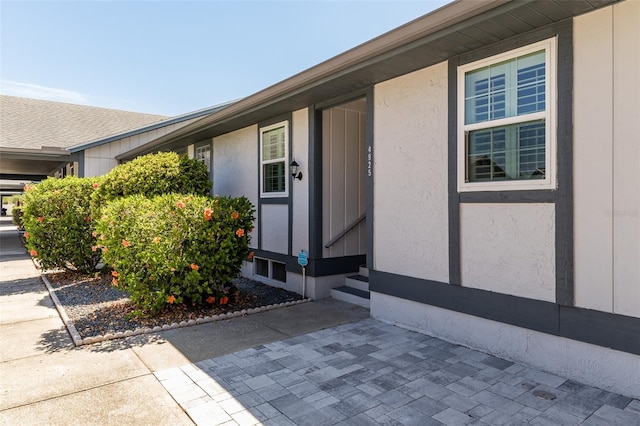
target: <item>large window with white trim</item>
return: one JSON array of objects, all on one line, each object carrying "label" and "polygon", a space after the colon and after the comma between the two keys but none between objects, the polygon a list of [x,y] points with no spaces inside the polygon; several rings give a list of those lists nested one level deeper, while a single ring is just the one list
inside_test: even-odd
[{"label": "large window with white trim", "polygon": [[555,189],[555,96],[555,38],[458,67],[458,187],[460,191],[488,190]]},{"label": "large window with white trim", "polygon": [[260,129],[260,160],[261,164],[260,175],[261,197],[269,197],[286,196],[288,192],[288,175],[287,171],[288,145],[288,122],[286,121],[269,126]]}]

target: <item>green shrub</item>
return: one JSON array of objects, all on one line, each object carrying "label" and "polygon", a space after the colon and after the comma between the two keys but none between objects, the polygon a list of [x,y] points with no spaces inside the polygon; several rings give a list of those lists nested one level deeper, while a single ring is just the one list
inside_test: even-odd
[{"label": "green shrub", "polygon": [[22,210],[27,246],[32,256],[37,258],[44,269],[60,268],[87,273],[93,272],[100,258],[100,252],[91,250],[96,244],[92,232],[94,223],[90,215],[90,204],[91,196],[94,191],[95,179],[71,177],[67,177],[63,179],[49,178],[39,184],[25,187]]},{"label": "green shrub", "polygon": [[143,195],[149,197],[171,193],[190,193],[200,195],[209,195],[211,188],[211,182],[205,165],[198,161],[184,157],[180,158],[175,152],[167,152],[142,156],[114,168],[102,178],[92,200],[92,207],[95,217],[101,216],[100,210],[110,201],[119,198],[134,195]]},{"label": "green shrub", "polygon": [[24,229],[23,219],[23,215],[22,196],[18,196],[20,197],[13,198],[12,217],[12,223],[20,229]]},{"label": "green shrub", "polygon": [[113,284],[129,292],[130,298],[137,308],[136,314],[154,314],[168,304],[179,303],[195,304],[212,303],[226,304],[233,295],[232,283],[248,253],[249,235],[252,226],[254,209],[246,198],[233,198],[169,194],[150,198],[138,195],[112,201],[103,210],[103,215],[97,223],[98,249],[103,251],[104,260],[113,268]]}]

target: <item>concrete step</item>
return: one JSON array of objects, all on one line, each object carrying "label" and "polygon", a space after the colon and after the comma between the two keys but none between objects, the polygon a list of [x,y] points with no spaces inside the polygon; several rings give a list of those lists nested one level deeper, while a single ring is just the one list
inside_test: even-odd
[{"label": "concrete step", "polygon": [[353,275],[345,278],[345,286],[350,287],[360,290],[368,292],[369,290],[369,282],[368,277],[360,275]]},{"label": "concrete step", "polygon": [[364,277],[369,277],[369,271],[367,267],[363,265],[359,267],[359,275],[363,276]]},{"label": "concrete step", "polygon": [[331,295],[334,299],[361,306],[366,308],[370,308],[370,294],[369,292],[346,286],[334,288],[331,291]]}]

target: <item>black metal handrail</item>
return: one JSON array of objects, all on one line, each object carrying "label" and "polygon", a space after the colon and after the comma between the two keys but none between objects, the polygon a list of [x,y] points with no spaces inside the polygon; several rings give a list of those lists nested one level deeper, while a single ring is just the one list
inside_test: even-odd
[{"label": "black metal handrail", "polygon": [[364,221],[366,217],[366,213],[364,213],[354,222],[335,237],[325,244],[325,248],[329,248],[333,245],[350,231],[358,225],[363,221]]}]

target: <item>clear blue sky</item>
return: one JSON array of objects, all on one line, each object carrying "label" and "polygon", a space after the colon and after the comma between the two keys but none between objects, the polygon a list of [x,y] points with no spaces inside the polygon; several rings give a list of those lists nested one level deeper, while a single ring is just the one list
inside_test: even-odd
[{"label": "clear blue sky", "polygon": [[177,115],[247,96],[317,64],[446,4],[447,0],[409,1],[89,1],[10,1],[0,0],[0,92],[4,94],[166,115]]}]

